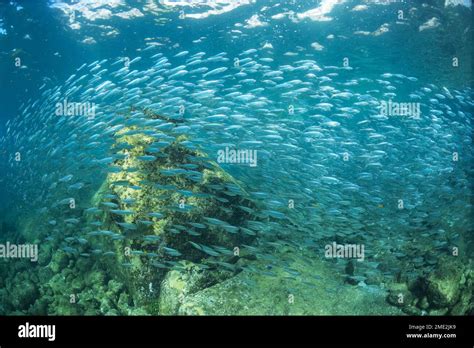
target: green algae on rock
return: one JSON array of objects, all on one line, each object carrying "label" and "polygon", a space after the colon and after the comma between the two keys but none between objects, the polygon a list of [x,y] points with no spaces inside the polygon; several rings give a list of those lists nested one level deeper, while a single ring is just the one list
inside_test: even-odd
[{"label": "green algae on rock", "polygon": [[404,314],[397,308],[386,305],[385,298],[386,291],[365,285],[359,286],[346,286],[344,276],[336,276],[326,261],[314,258],[307,260],[308,256],[298,251],[294,250],[286,253],[278,253],[276,257],[287,259],[293,269],[301,273],[300,278],[289,277],[281,270],[274,276],[265,275],[266,265],[264,260],[256,260],[252,265],[257,268],[255,272],[244,271],[233,277],[197,291],[192,291],[192,285],[198,277],[192,270],[183,270],[170,272],[162,287],[161,304],[162,314],[197,315],[365,315],[399,315]]},{"label": "green algae on rock", "polygon": [[463,263],[462,258],[455,256],[445,256],[440,258],[435,269],[431,272],[421,276],[407,283],[395,283],[391,285],[387,300],[391,304],[401,308],[406,313],[412,315],[420,315],[424,314],[437,315],[465,315],[474,311],[473,282],[474,284],[472,262]]},{"label": "green algae on rock", "polygon": [[[126,284],[136,303],[152,303],[159,293],[161,283],[169,269],[185,267],[185,261],[194,263],[197,268],[206,269],[206,274],[218,271],[220,261],[231,266],[243,244],[250,244],[255,238],[256,232],[239,228],[246,226],[246,222],[255,218],[248,211],[257,207],[238,182],[207,158],[205,154],[194,148],[185,136],[170,137],[166,134],[130,125],[115,134],[117,148],[122,156],[113,163],[116,169],[110,173],[101,188],[93,198],[93,202],[98,208],[103,209],[104,196],[108,194],[114,198],[107,200],[118,208],[104,210],[101,217],[101,229],[114,232],[117,238],[113,241],[101,237],[102,249],[113,250],[115,254],[106,261],[114,274]],[[239,269],[225,271],[230,276]],[[158,152],[153,148],[157,143],[161,146]]]}]

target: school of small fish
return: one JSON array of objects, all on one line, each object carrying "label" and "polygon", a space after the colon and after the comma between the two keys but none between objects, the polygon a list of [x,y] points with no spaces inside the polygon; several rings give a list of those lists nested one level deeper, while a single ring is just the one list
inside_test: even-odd
[{"label": "school of small fish", "polygon": [[[455,90],[433,84],[421,84],[416,77],[390,72],[370,77],[350,66],[326,66],[318,63],[316,52],[289,51],[281,63],[270,46],[249,48],[234,56],[223,52],[211,55],[198,49],[162,53],[159,46],[150,45],[133,57],[120,57],[84,63],[60,86],[41,86],[41,98],[24,103],[18,118],[8,121],[6,135],[0,139],[0,146],[9,150],[8,170],[4,179],[10,190],[22,196],[22,204],[14,209],[51,216],[37,229],[55,237],[68,231],[62,250],[80,257],[113,257],[114,251],[96,249],[84,253],[81,248],[97,235],[119,241],[140,224],[151,225],[163,217],[163,211],[151,211],[143,221],[117,223],[123,234],[101,229],[101,220],[86,224],[86,217],[103,210],[121,216],[133,215],[134,199],[117,204],[113,192],[96,207],[88,203],[108,174],[120,171],[115,164],[123,158],[123,148],[115,146],[117,133],[131,126],[153,128],[149,135],[157,139],[139,159],[144,162],[154,162],[163,149],[183,134],[188,138],[184,146],[201,149],[215,162],[218,151],[226,148],[257,150],[258,165],[253,167],[223,163],[222,167],[243,184],[253,200],[261,202],[265,208],[259,212],[247,207],[241,208],[261,220],[252,222],[246,233],[259,235],[258,243],[244,246],[249,253],[268,261],[269,276],[282,266],[290,277],[299,277],[285,262],[272,255],[271,250],[285,247],[312,251],[315,257],[324,258],[324,245],[333,241],[364,244],[367,262],[362,267],[375,270],[386,252],[401,258],[412,259],[408,250],[422,239],[434,250],[445,251],[456,244],[459,234],[470,230],[472,164],[472,89]],[[420,118],[384,115],[380,111],[380,102],[389,100],[420,103]],[[94,105],[94,115],[57,115],[57,104],[65,102]],[[210,216],[190,226],[175,226],[201,233],[211,226],[221,225],[226,233],[235,233],[240,229]],[[233,253],[226,248],[192,242],[192,246],[210,258]],[[184,175],[201,180],[195,163],[185,167],[161,171],[164,176]],[[179,259],[182,251],[164,246],[164,253]],[[156,260],[156,267],[167,268],[177,265]],[[159,242],[159,236],[147,235],[144,240],[151,243]],[[382,274],[393,277],[396,270],[385,267]],[[116,184],[139,190],[144,187],[118,182]],[[218,260],[219,266],[232,269],[233,265]],[[150,119],[149,112],[162,115],[162,119]],[[144,251],[134,250],[132,255],[142,255]]]}]

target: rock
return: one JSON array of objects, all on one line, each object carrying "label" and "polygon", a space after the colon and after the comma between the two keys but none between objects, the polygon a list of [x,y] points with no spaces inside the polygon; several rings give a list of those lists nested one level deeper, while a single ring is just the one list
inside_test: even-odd
[{"label": "rock", "polygon": [[159,300],[159,310],[160,314],[165,315],[174,315],[178,314],[178,311],[181,304],[182,300],[187,292],[187,285],[183,275],[179,272],[175,270],[171,270],[167,275],[163,281],[161,286],[161,290]]},{"label": "rock", "polygon": [[104,284],[105,278],[104,273],[97,271],[93,270],[95,271],[91,271],[85,274],[84,278],[85,284],[86,286],[91,287],[95,284]]},{"label": "rock", "polygon": [[424,297],[426,292],[426,283],[423,278],[419,276],[419,277],[412,279],[408,280],[407,285],[408,289],[415,297],[420,298]]},{"label": "rock", "polygon": [[464,275],[465,280],[463,289],[461,293],[460,297],[458,301],[449,312],[450,315],[471,315],[469,314],[474,308],[474,289],[472,275],[472,270],[469,269]]},{"label": "rock", "polygon": [[389,293],[387,297],[387,302],[395,306],[400,307],[405,307],[409,306],[413,302],[414,298],[410,291],[405,283],[395,283],[390,285],[389,289]]},{"label": "rock", "polygon": [[48,282],[49,280],[53,275],[54,274],[51,268],[45,267],[41,267],[38,269],[38,273],[39,283],[44,284]]},{"label": "rock", "polygon": [[433,316],[439,316],[446,315],[448,313],[449,309],[447,308],[442,308],[438,309],[433,309],[429,311],[429,314]]},{"label": "rock", "polygon": [[173,270],[169,271],[166,276],[161,285],[161,289],[159,299],[159,315],[174,315],[179,313],[180,307],[187,296],[214,285],[232,276],[232,274],[228,272],[203,270],[189,263],[188,267],[183,271]]},{"label": "rock", "polygon": [[69,258],[66,253],[62,252],[63,251],[58,251],[53,254],[51,261],[49,264],[49,266],[54,273],[59,273],[62,269],[66,268],[69,262]]},{"label": "rock", "polygon": [[414,306],[407,306],[403,308],[403,312],[404,312],[409,315],[415,316],[419,316],[423,315],[424,312],[418,308]]},{"label": "rock", "polygon": [[429,308],[429,303],[426,296],[424,297],[418,301],[417,306],[418,307],[421,309],[426,310]]},{"label": "rock", "polygon": [[[167,271],[160,266],[164,262],[189,262],[200,263],[210,256],[195,246],[198,244],[219,246],[231,250],[244,244],[251,244],[256,236],[240,231],[233,233],[226,233],[217,225],[207,224],[203,217],[217,219],[237,228],[246,226],[247,221],[256,218],[244,209],[256,210],[256,203],[250,199],[239,183],[201,152],[186,145],[188,139],[182,135],[159,151],[161,155],[150,161],[140,160],[145,155],[151,155],[146,151],[157,139],[146,134],[153,128],[131,126],[118,131],[115,136],[116,146],[125,157],[116,161],[115,166],[118,170],[108,174],[107,178],[92,200],[92,205],[100,206],[103,194],[112,192],[117,198],[112,201],[124,210],[131,209],[126,200],[133,200],[133,214],[119,215],[106,212],[99,218],[104,224],[101,228],[128,237],[121,242],[111,242],[107,245],[96,245],[92,247],[107,250],[113,250],[116,256],[108,260],[108,272],[126,286],[134,304],[157,310],[153,303],[160,292],[160,288]],[[188,175],[170,175],[166,173],[186,166],[193,165],[194,178]],[[126,249],[160,255],[154,258],[127,254]],[[119,227],[118,223],[130,224],[136,228],[127,231]],[[153,243],[143,241],[143,235],[155,238]],[[179,255],[169,255],[169,248],[177,250]],[[161,116],[146,112],[152,120]],[[166,308],[174,308],[176,304],[162,305]],[[205,225],[205,227],[193,228],[192,224]],[[126,182],[130,185],[115,185],[117,182]],[[151,211],[163,216],[150,216]],[[131,188],[131,185],[140,186],[139,190]],[[122,266],[123,262],[129,265],[126,269]],[[224,257],[220,261],[228,261]],[[128,169],[136,168],[135,172]]]},{"label": "rock", "polygon": [[[308,259],[308,255],[300,253],[292,255],[291,268],[297,270],[301,275],[295,279],[268,275],[264,274],[267,269],[268,262],[262,259],[251,264],[256,268],[253,272],[243,271],[237,275],[194,293],[190,293],[183,297],[178,310],[178,315],[354,315],[365,314],[376,315],[387,314],[398,315],[403,314],[400,309],[387,305],[385,299],[386,295],[385,291],[373,291],[373,287],[352,286],[345,284],[343,277],[335,279],[334,270],[329,262],[312,259]],[[300,280],[313,278],[316,273],[319,277],[312,283]],[[283,257],[278,249],[274,257]],[[334,296],[328,294],[338,294]]]},{"label": "rock", "polygon": [[366,284],[371,285],[380,285],[384,282],[384,278],[382,274],[380,272],[374,271],[368,271],[364,273],[364,276],[368,278],[365,280]]},{"label": "rock", "polygon": [[23,280],[20,284],[20,281],[11,293],[10,291],[9,297],[10,295],[13,299],[13,303],[16,309],[26,309],[35,302],[39,294],[37,289],[34,283],[29,280]]},{"label": "rock", "polygon": [[102,314],[109,315],[118,315],[118,314],[115,309],[111,300],[112,299],[104,298],[101,300],[100,307],[100,311]]},{"label": "rock", "polygon": [[47,313],[48,302],[44,298],[40,298],[35,301],[35,302],[30,308],[28,314],[35,315],[43,315],[46,313]]},{"label": "rock", "polygon": [[436,308],[452,307],[460,297],[461,280],[463,277],[464,266],[453,257],[445,257],[438,262],[438,266],[434,273],[430,274],[425,280],[426,288],[426,295],[431,307]]},{"label": "rock", "polygon": [[98,309],[92,308],[86,308],[85,312],[84,310],[84,315],[87,316],[96,316],[101,315],[100,311]]}]

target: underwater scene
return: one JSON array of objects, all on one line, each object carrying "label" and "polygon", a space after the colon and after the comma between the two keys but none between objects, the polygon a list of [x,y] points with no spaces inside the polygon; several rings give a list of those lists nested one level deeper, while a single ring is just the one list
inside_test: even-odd
[{"label": "underwater scene", "polygon": [[308,315],[461,316],[474,314],[473,137],[472,5],[469,0],[4,0],[0,1],[0,315],[158,316],[165,315]]}]

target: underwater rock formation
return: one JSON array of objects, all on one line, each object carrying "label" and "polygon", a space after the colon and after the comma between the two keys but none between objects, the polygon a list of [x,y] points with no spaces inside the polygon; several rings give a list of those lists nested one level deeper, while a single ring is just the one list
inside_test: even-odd
[{"label": "underwater rock formation", "polygon": [[299,277],[290,277],[281,271],[274,276],[267,274],[268,269],[266,261],[262,258],[251,262],[256,272],[244,271],[232,277],[201,289],[192,287],[199,280],[199,276],[192,270],[180,270],[170,272],[162,286],[160,301],[161,314],[193,315],[359,315],[399,315],[403,314],[400,309],[387,305],[385,301],[385,291],[375,286],[344,286],[344,276],[335,274],[330,263],[301,252],[279,251],[275,252],[274,256],[286,261],[294,271],[299,273]]},{"label": "underwater rock formation", "polygon": [[473,273],[469,263],[466,265],[458,261],[453,257],[446,257],[441,259],[435,272],[420,280],[421,284],[426,290],[427,301],[433,310],[440,310],[447,309],[447,313],[452,314],[467,314],[474,304],[470,304],[473,297]]},{"label": "underwater rock formation", "polygon": [[[233,266],[243,244],[251,243],[257,233],[244,227],[252,218],[247,209],[254,209],[255,205],[237,182],[192,145],[185,136],[171,137],[153,130],[130,126],[115,133],[116,142],[115,147],[119,158],[115,161],[113,169],[93,199],[94,206],[104,211],[89,217],[90,221],[99,217],[101,222],[100,230],[114,233],[111,239],[99,233],[89,233],[100,240],[91,242],[91,249],[99,247],[103,250],[113,250],[110,258],[106,258],[107,267],[129,290],[135,304],[147,304],[156,312],[154,301],[158,296],[161,283],[169,269],[187,267],[191,264],[208,277],[216,269],[225,265],[227,277],[240,270]],[[200,286],[205,286],[209,281],[203,280]],[[170,124],[170,133],[175,126]]]},{"label": "underwater rock formation", "polygon": [[471,262],[464,263],[458,257],[450,256],[441,257],[434,271],[423,275],[412,281],[407,283],[396,283],[391,285],[390,291],[387,300],[390,304],[401,308],[406,314],[417,315],[427,314],[434,315],[465,315],[471,313],[474,309],[474,299],[473,295],[474,281],[472,266]]},{"label": "underwater rock formation", "polygon": [[[170,314],[169,306],[159,299],[162,282],[168,284],[179,269],[190,269],[194,274],[192,286],[187,284],[188,291],[197,291],[237,274],[242,269],[237,265],[241,248],[255,240],[258,231],[250,226],[246,228],[247,222],[258,219],[250,213],[257,207],[238,182],[210,160],[183,135],[166,136],[177,128],[176,122],[167,122],[161,133],[155,129],[134,126],[130,117],[130,125],[115,133],[114,157],[106,179],[91,201],[92,207],[84,211],[85,225],[80,235],[65,235],[66,239],[74,240],[76,247],[61,247],[61,240],[52,240],[41,245],[42,255],[38,267],[27,269],[19,275],[27,285],[19,289],[20,283],[11,279],[7,298],[16,299],[22,306],[9,303],[4,311],[9,312],[16,308],[18,314],[100,315],[160,314],[160,307]],[[157,119],[162,123],[163,117],[149,114],[151,127]],[[27,226],[34,226],[36,222],[30,221]]]}]

